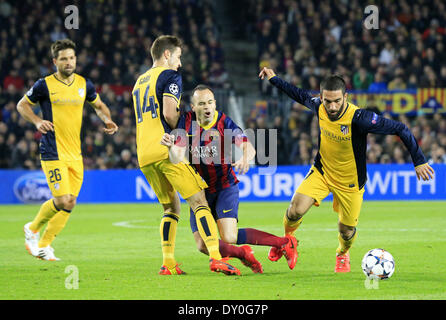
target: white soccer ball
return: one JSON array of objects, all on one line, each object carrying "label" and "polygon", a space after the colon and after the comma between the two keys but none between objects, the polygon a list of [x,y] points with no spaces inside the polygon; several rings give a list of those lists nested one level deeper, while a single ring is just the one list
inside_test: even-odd
[{"label": "white soccer ball", "polygon": [[364,255],[362,262],[362,269],[367,278],[372,279],[379,279],[381,280],[390,278],[394,272],[395,268],[395,264],[393,256],[390,253],[383,249],[378,248],[370,250]]}]

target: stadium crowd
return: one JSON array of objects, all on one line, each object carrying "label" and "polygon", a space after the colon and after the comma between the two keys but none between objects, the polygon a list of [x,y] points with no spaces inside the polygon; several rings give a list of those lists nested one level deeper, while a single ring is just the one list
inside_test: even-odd
[{"label": "stadium crowd", "polygon": [[[257,36],[259,69],[265,66],[271,68],[285,80],[299,87],[318,92],[321,79],[330,74],[335,73],[343,76],[348,90],[363,90],[371,93],[386,90],[398,90],[422,88],[446,88],[446,3],[440,0],[426,1],[374,1],[379,10],[379,28],[375,30],[364,28],[363,21],[369,15],[363,12],[369,3],[365,1],[293,0],[278,0],[266,1],[244,0],[243,6],[248,14],[248,23]],[[318,128],[314,118],[298,104],[294,104],[266,80],[259,80],[259,89],[268,104],[261,120],[259,116],[248,120],[247,127],[260,128],[264,127],[279,128],[279,146],[283,146],[278,156],[280,164],[310,164],[317,150]],[[404,115],[394,118],[405,123],[413,132],[431,163],[446,163],[446,117],[437,114],[433,117],[424,115],[408,118]],[[396,143],[395,137],[384,138],[369,134],[368,163],[406,163],[410,162],[402,144]],[[278,112],[278,104],[291,104],[285,107],[286,114]]]},{"label": "stadium crowd", "polygon": [[[56,8],[52,0],[32,1],[0,0],[0,168],[16,168],[35,169],[40,168],[38,145],[40,134],[16,112],[16,104],[36,80],[54,72],[49,47],[53,41],[68,37],[77,43],[77,72],[91,79],[100,93],[102,99],[111,109],[113,119],[120,127],[119,133],[111,137],[104,135],[101,122],[89,106],[84,109],[82,148],[85,169],[137,168],[134,116],[130,91],[137,76],[152,66],[149,51],[152,42],[159,34],[174,34],[185,40],[182,57],[183,91],[189,91],[199,83],[205,83],[214,88],[225,88],[229,86],[220,36],[211,1],[201,0],[78,1],[80,21],[78,30],[64,28],[64,1],[59,1]],[[258,65],[271,67],[293,84],[317,91],[320,79],[333,71],[344,76],[349,89],[373,90],[427,87],[446,87],[446,64],[445,39],[446,5],[441,1],[388,1],[381,1],[379,30],[368,30],[362,27],[365,4],[356,0],[348,1],[273,0],[269,1],[240,0],[241,7],[246,13],[246,26],[258,34]],[[318,127],[315,118],[295,102],[286,114],[266,111],[265,115],[247,120],[246,128],[278,128],[278,164],[310,164],[317,149]],[[401,116],[399,120],[407,124],[414,134],[431,163],[446,163],[446,119],[437,113],[432,117],[423,115],[413,118]],[[411,162],[402,145],[392,136],[385,137],[370,136],[368,148],[368,163],[404,163]],[[274,88],[265,82],[259,82],[261,95],[274,104],[281,103]]]},{"label": "stadium crowd", "polygon": [[119,133],[110,138],[101,132],[101,122],[88,104],[84,109],[82,137],[82,148],[85,168],[137,168],[134,121],[131,90],[138,76],[152,66],[149,50],[154,39],[161,34],[173,34],[183,39],[182,62],[183,91],[188,92],[201,82],[216,88],[224,88],[227,84],[227,74],[224,68],[224,56],[221,46],[219,29],[215,22],[213,8],[208,0],[132,1],[74,1],[79,10],[79,29],[66,29],[64,8],[72,2],[46,0],[38,1],[27,0],[23,1],[0,0],[0,168],[18,168],[35,169],[40,167],[38,145],[40,134],[16,112],[16,104],[36,80],[54,72],[49,46],[57,39],[69,38],[76,43],[77,65],[76,72],[92,80],[102,99],[111,110],[112,118],[120,127]]}]

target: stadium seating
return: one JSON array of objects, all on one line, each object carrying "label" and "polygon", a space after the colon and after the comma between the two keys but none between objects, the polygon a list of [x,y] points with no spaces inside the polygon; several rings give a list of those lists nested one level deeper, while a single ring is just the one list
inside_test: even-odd
[{"label": "stadium seating", "polygon": [[[40,135],[32,126],[19,116],[15,108],[17,102],[37,79],[53,72],[49,48],[51,41],[68,37],[77,43],[77,72],[91,79],[111,110],[113,118],[120,127],[119,133],[112,138],[100,133],[101,122],[94,115],[92,108],[86,107],[82,135],[85,168],[137,168],[134,120],[130,90],[137,75],[152,65],[148,50],[157,35],[167,33],[179,35],[185,41],[182,72],[184,89],[188,93],[197,83],[206,83],[216,88],[226,88],[229,80],[224,65],[224,55],[231,54],[222,50],[219,27],[212,1],[100,1],[79,3],[80,30],[67,30],[63,26],[65,16],[63,10],[53,6],[50,0],[36,2],[26,1],[2,1],[0,5],[0,141],[0,168],[22,168],[35,169],[40,167],[37,145]],[[395,109],[395,100],[386,95],[389,90],[407,90],[408,98],[419,104],[429,104],[436,97],[434,109],[416,113],[390,112],[386,115],[405,122],[414,133],[431,163],[446,163],[446,117],[440,112],[446,112],[446,52],[444,48],[446,41],[446,5],[441,1],[425,1],[418,4],[411,1],[400,1],[384,6],[380,14],[380,29],[374,31],[363,28],[365,1],[344,1],[276,0],[270,1],[240,0],[240,9],[247,21],[243,21],[244,35],[257,34],[258,65],[273,67],[285,80],[317,92],[320,79],[328,73],[343,74],[349,91],[361,90],[368,95],[365,100],[353,95],[354,101],[367,101],[366,106],[382,111],[382,105]],[[317,148],[317,126],[313,117],[301,106],[282,95],[264,81],[259,81],[259,99],[252,107],[251,116],[244,121],[247,128],[279,128],[279,164],[310,164]],[[370,136],[368,150],[368,163],[388,163],[411,162],[406,152],[400,153],[394,138]],[[436,91],[423,95],[425,87]]]}]

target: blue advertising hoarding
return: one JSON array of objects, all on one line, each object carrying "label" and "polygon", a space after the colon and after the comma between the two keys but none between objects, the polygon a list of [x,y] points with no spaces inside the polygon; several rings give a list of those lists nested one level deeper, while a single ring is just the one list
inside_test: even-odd
[{"label": "blue advertising hoarding", "polygon": [[[446,200],[446,165],[433,165],[435,172],[435,179],[428,181],[418,181],[412,164],[404,165],[368,165],[368,180],[365,187],[364,200]],[[77,203],[156,202],[156,196],[139,169],[133,170],[85,170],[83,185]],[[275,168],[267,168],[257,167],[253,168],[245,175],[239,177],[240,201],[289,201],[297,188],[309,170],[309,166],[279,166]],[[41,171],[0,170],[0,204],[39,203],[51,198],[51,193],[46,183],[45,177]],[[332,200],[331,194],[326,200]]]}]

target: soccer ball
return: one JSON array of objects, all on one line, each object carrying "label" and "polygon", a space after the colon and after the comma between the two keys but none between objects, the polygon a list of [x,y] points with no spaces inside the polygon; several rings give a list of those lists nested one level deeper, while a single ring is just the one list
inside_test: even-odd
[{"label": "soccer ball", "polygon": [[362,262],[362,269],[364,273],[368,279],[379,279],[381,280],[390,278],[394,272],[395,268],[395,263],[393,257],[390,253],[383,249],[372,249],[367,252],[364,256]]}]

